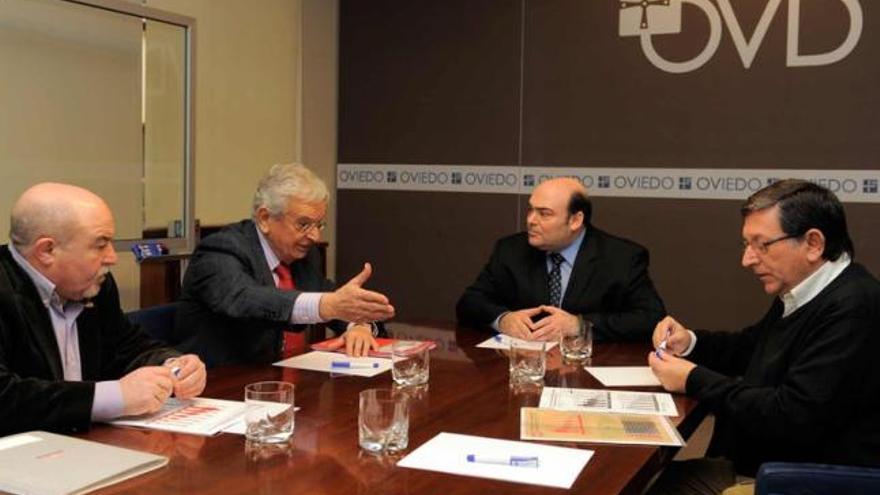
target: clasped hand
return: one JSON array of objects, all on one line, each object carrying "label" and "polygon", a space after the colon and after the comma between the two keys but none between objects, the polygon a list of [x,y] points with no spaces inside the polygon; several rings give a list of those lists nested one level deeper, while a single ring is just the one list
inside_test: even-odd
[{"label": "clasped hand", "polygon": [[[502,333],[525,340],[551,341],[559,339],[561,335],[575,333],[581,324],[578,317],[554,306],[542,305],[542,306],[509,312],[503,315],[499,323],[499,328]],[[545,312],[547,314],[535,323],[531,318]]]}]

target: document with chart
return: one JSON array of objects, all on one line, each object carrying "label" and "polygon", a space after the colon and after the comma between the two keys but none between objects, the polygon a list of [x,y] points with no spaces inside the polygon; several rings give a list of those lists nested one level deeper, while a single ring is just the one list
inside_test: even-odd
[{"label": "document with chart", "polygon": [[243,415],[246,409],[246,403],[239,401],[233,401],[198,397],[188,400],[168,399],[161,409],[153,414],[122,418],[111,421],[110,424],[121,426],[130,426],[208,436],[218,433],[238,417]]},{"label": "document with chart", "polygon": [[646,445],[682,446],[684,443],[674,426],[669,421],[667,417],[658,415],[637,415],[601,412],[569,411],[523,407],[521,411],[521,440],[530,440]]},{"label": "document with chart", "polygon": [[673,397],[668,393],[661,393],[639,392],[593,389],[583,389],[544,387],[541,396],[539,407],[560,410],[626,413],[627,414],[654,414],[668,416],[678,416]]}]

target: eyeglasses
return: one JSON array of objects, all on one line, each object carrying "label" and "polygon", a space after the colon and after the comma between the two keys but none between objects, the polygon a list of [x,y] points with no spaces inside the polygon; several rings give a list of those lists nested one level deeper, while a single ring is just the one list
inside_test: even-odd
[{"label": "eyeglasses", "polygon": [[326,222],[322,220],[320,221],[313,221],[308,219],[302,218],[295,220],[291,220],[290,218],[285,216],[285,218],[294,228],[299,233],[306,234],[312,231],[312,229],[316,229],[319,231],[323,231],[326,226]]},{"label": "eyeglasses", "polygon": [[743,251],[751,247],[754,252],[763,255],[767,253],[770,246],[781,241],[801,237],[800,235],[786,235],[767,241],[759,241],[757,242],[745,240],[742,241],[742,245]]}]

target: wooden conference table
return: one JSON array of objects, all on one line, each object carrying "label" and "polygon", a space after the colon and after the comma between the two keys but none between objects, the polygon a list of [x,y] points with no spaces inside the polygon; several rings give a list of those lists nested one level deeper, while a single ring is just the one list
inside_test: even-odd
[{"label": "wooden conference table", "polygon": [[[82,438],[169,456],[169,466],[105,489],[98,493],[267,494],[299,493],[308,494],[483,494],[560,493],[564,490],[395,467],[398,457],[377,457],[361,452],[357,442],[358,393],[365,388],[391,388],[390,372],[373,377],[333,377],[324,373],[265,366],[234,366],[210,370],[204,397],[242,400],[245,384],[266,380],[283,380],[295,383],[297,411],[294,437],[289,445],[262,447],[249,446],[243,436],[224,434],[209,438],[181,434],[97,425]],[[449,432],[519,440],[520,407],[539,405],[540,386],[512,388],[509,384],[506,356],[501,351],[473,347],[488,335],[450,325],[390,323],[389,330],[397,338],[434,339],[439,345],[431,354],[430,383],[424,388],[404,391],[411,395],[409,448],[404,455],[441,432]],[[623,446],[557,443],[596,451],[572,487],[572,493],[597,494],[640,493],[656,473],[671,460],[677,449],[665,447]],[[545,385],[582,388],[602,388],[601,384],[578,365],[562,365],[557,348],[550,352]],[[593,365],[644,365],[649,346],[634,344],[597,344],[594,349]],[[688,438],[705,415],[694,400],[676,395],[675,400],[680,416],[672,419],[684,438]]]}]

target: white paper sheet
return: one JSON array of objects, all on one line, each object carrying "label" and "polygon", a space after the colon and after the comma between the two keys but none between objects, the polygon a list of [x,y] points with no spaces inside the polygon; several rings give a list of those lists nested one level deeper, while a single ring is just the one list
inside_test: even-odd
[{"label": "white paper sheet", "polygon": [[[475,346],[481,348],[496,349],[509,350],[511,341],[525,342],[521,339],[511,337],[505,334],[498,334],[478,344]],[[557,341],[547,341],[546,351],[557,345]]]},{"label": "white paper sheet", "polygon": [[[564,488],[569,489],[593,454],[592,450],[566,448],[541,444],[489,438],[442,432],[422,445],[398,462],[398,466],[402,467],[536,485]],[[539,458],[538,467],[521,467],[506,465],[467,462],[467,457],[470,453],[480,456],[503,458],[511,456],[535,456]]]},{"label": "white paper sheet", "polygon": [[542,391],[539,407],[561,410],[569,410],[634,414],[657,414],[667,416],[677,416],[677,410],[671,394],[667,393],[638,392],[595,389],[583,389],[544,387]]},{"label": "white paper sheet", "polygon": [[[273,363],[277,366],[332,373],[358,376],[371,377],[390,370],[392,365],[391,359],[387,358],[363,357],[350,357],[334,352],[314,351]],[[331,365],[333,361],[345,361],[362,365],[379,364],[374,368],[333,368]]]},{"label": "white paper sheet", "polygon": [[623,366],[621,367],[610,366],[606,367],[584,367],[590,373],[606,387],[643,386],[662,386],[649,367],[645,366],[640,367],[636,366]]},{"label": "white paper sheet", "polygon": [[198,397],[193,399],[181,400],[170,398],[157,413],[142,416],[121,418],[108,423],[119,426],[130,426],[208,436],[218,433],[224,425],[228,424],[234,419],[244,414],[246,407],[244,402]]}]

